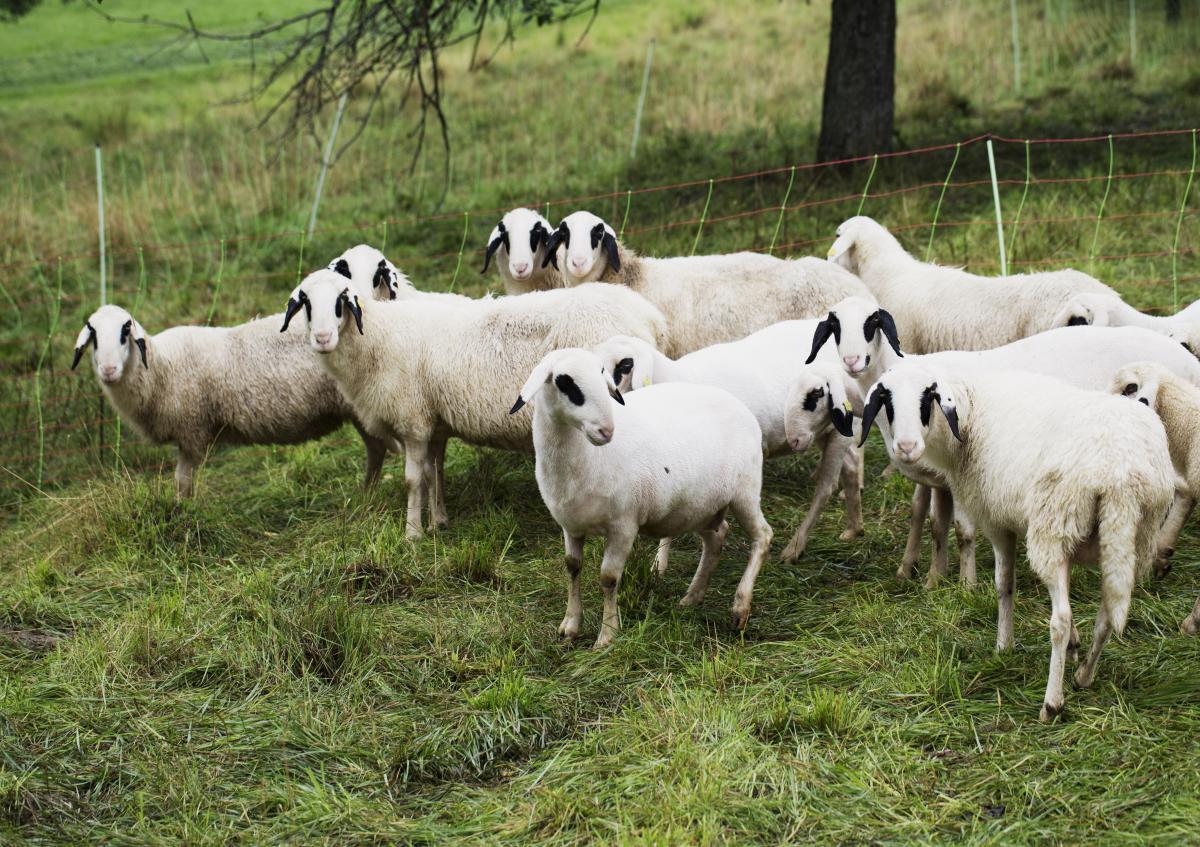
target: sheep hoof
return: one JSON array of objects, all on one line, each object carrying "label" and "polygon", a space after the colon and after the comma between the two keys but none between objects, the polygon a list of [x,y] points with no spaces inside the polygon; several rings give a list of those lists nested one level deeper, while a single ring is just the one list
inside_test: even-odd
[{"label": "sheep hoof", "polygon": [[1155,563],[1155,574],[1156,578],[1161,579],[1165,578],[1172,570],[1174,564],[1170,561],[1169,556],[1174,551],[1168,551],[1166,555],[1162,555],[1156,558]]},{"label": "sheep hoof", "polygon": [[1044,703],[1039,716],[1042,722],[1051,722],[1058,719],[1063,715],[1064,709],[1064,704],[1059,704],[1058,706],[1054,706],[1049,703]]},{"label": "sheep hoof", "polygon": [[1087,689],[1092,685],[1094,678],[1094,669],[1085,665],[1078,667],[1073,677],[1076,688]]},{"label": "sheep hoof", "polygon": [[750,612],[750,608],[739,608],[735,607],[732,612],[732,624],[734,628],[740,631],[745,629],[747,625]]},{"label": "sheep hoof", "polygon": [[611,645],[613,638],[611,634],[602,633],[595,642],[592,649],[596,651],[602,650],[607,648]]},{"label": "sheep hoof", "polygon": [[571,619],[564,619],[558,628],[558,635],[563,639],[569,642],[573,642],[577,638],[579,631],[579,622]]},{"label": "sheep hoof", "polygon": [[896,578],[902,580],[907,580],[913,578],[915,571],[915,563],[903,562],[894,575]]},{"label": "sheep hoof", "polygon": [[805,544],[797,544],[791,541],[785,548],[781,555],[781,560],[785,563],[791,564],[798,560],[803,554],[805,548]]},{"label": "sheep hoof", "polygon": [[845,529],[839,536],[839,540],[844,542],[855,540],[863,535],[863,530],[861,527],[856,529]]},{"label": "sheep hoof", "polygon": [[406,539],[413,541],[423,538],[424,532],[421,528],[417,527],[418,528],[409,527],[406,531]]},{"label": "sheep hoof", "polygon": [[931,590],[937,587],[941,577],[931,572],[927,576],[923,585],[925,590]]},{"label": "sheep hoof", "polygon": [[701,594],[695,595],[689,592],[680,599],[678,606],[686,608],[695,607],[700,605],[703,599],[703,595]]},{"label": "sheep hoof", "polygon": [[1198,623],[1195,617],[1190,614],[1181,624],[1181,630],[1184,634],[1191,635],[1196,635],[1198,630]]}]

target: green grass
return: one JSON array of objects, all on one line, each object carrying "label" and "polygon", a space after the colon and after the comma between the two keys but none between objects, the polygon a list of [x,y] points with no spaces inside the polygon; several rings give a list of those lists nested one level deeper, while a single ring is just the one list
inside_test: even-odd
[{"label": "green grass", "polygon": [[[449,56],[447,86],[454,142],[449,191],[440,209],[440,160],[431,151],[408,173],[407,116],[385,110],[329,175],[317,234],[299,253],[318,156],[314,141],[256,131],[251,107],[226,103],[246,86],[244,59],[234,52],[199,53],[159,31],[104,25],[87,9],[48,0],[26,23],[0,29],[0,176],[9,189],[0,199],[0,719],[0,841],[22,843],[641,843],[1182,842],[1196,832],[1200,799],[1189,765],[1200,751],[1200,643],[1175,631],[1200,587],[1198,536],[1185,532],[1174,574],[1140,588],[1126,636],[1106,649],[1093,690],[1068,692],[1067,720],[1048,727],[1036,721],[1048,663],[1047,598],[1028,571],[1019,571],[1015,653],[993,656],[995,595],[950,584],[931,592],[894,580],[911,490],[898,476],[882,481],[883,451],[869,451],[865,538],[841,544],[841,506],[830,505],[799,565],[765,567],[746,634],[730,629],[728,610],[748,547],[736,528],[704,606],[678,610],[699,546],[680,538],[667,576],[653,575],[653,541],[639,541],[621,587],[622,633],[604,654],[556,643],[565,597],[560,533],[542,507],[528,458],[452,444],[447,464],[451,528],[414,545],[404,540],[400,465],[370,497],[357,490],[362,450],[348,431],[311,445],[218,452],[202,473],[196,501],[173,503],[169,454],[118,431],[90,376],[66,370],[78,326],[97,303],[92,142],[104,142],[112,296],[153,331],[182,322],[230,323],[279,310],[297,276],[360,239],[382,244],[420,286],[480,293],[497,283],[476,273],[494,208],[530,200],[557,216],[574,208],[555,199],[613,193],[588,204],[625,228],[628,243],[653,254],[753,248],[821,255],[837,223],[863,205],[923,256],[954,150],[880,161],[862,200],[871,165],[789,174],[788,166],[812,159],[829,14],[827,3],[606,3],[590,36],[576,48],[583,21],[523,35],[482,70],[468,75],[463,51]],[[1196,6],[1173,31],[1140,3],[1138,61],[1128,58],[1123,4],[1021,3],[1025,88],[1012,92],[1008,17],[996,3],[901,2],[896,126],[902,147],[943,143],[989,131],[1020,138],[1188,127],[1200,93]],[[1114,141],[1113,173],[1156,175],[1108,181],[1108,143],[1031,146],[1028,194],[1024,145],[997,145],[1010,256],[1020,269],[1070,263],[1103,277],[1139,306],[1162,310],[1200,296],[1199,185],[1179,217],[1193,151],[1188,135]],[[930,256],[991,273],[998,262],[983,148],[963,147],[941,206]],[[812,456],[768,465],[765,507],[781,547],[811,497]],[[639,156],[626,154],[648,37],[658,42]],[[268,5],[219,2],[194,10],[201,25],[234,30]],[[586,548],[584,643],[599,627],[598,542]],[[1075,574],[1075,614],[1087,639],[1099,592],[1093,572]],[[172,14],[177,4],[105,1],[115,14]],[[696,186],[623,195],[622,191],[694,180]],[[778,168],[762,176],[707,184],[707,179]]]}]

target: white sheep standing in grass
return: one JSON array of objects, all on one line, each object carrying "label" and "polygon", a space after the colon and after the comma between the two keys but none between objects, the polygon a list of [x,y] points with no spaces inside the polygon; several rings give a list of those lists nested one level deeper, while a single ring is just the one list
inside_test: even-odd
[{"label": "white sheep standing in grass", "polygon": [[1064,701],[1062,681],[1067,654],[1079,646],[1069,599],[1069,574],[1072,561],[1098,561],[1101,574],[1101,601],[1089,652],[1074,675],[1081,689],[1091,685],[1098,657],[1111,632],[1122,633],[1136,580],[1152,559],[1156,532],[1172,500],[1175,478],[1166,436],[1154,413],[1140,405],[1100,392],[1082,390],[1057,379],[1020,371],[982,371],[966,367],[934,367],[916,360],[890,368],[869,391],[862,424],[864,438],[877,418],[888,454],[899,465],[921,464],[946,478],[959,505],[988,536],[995,550],[998,602],[997,651],[1013,648],[1014,553],[1019,536],[1025,537],[1028,562],[1049,591],[1052,609],[1050,620],[1051,662],[1041,718],[1047,721],[1062,713]]},{"label": "white sheep standing in grass", "polygon": [[[844,370],[856,378],[863,390],[899,362],[926,362],[930,367],[968,365],[992,370],[1017,369],[1057,377],[1077,387],[1106,392],[1113,372],[1122,365],[1144,359],[1158,361],[1189,382],[1200,385],[1200,362],[1183,348],[1161,334],[1135,327],[1112,328],[1082,326],[1054,329],[991,350],[975,351],[945,351],[922,355],[903,354],[889,315],[872,300],[851,297],[834,307],[814,336],[814,346],[809,358],[817,356],[833,337]],[[933,500],[933,557],[926,583],[930,587],[948,572],[947,535],[952,516],[952,498],[935,476],[921,473],[913,464],[900,470],[918,485],[914,495],[908,542],[897,577],[910,578],[919,557],[923,522]],[[970,584],[975,582],[974,532],[968,519],[953,513],[961,560],[960,579]],[[1172,509],[1171,520],[1159,536],[1160,563],[1168,559],[1179,529],[1192,503],[1182,496]]]},{"label": "white sheep standing in grass", "polygon": [[[708,385],[724,389],[742,401],[754,415],[762,431],[763,451],[769,458],[808,448],[817,439],[822,453],[810,510],[783,553],[784,561],[793,561],[803,554],[812,527],[841,476],[846,495],[847,527],[842,540],[854,539],[862,533],[858,453],[851,448],[853,407],[862,408],[858,384],[841,372],[831,347],[816,365],[804,365],[801,356],[811,347],[817,320],[780,322],[737,341],[713,345],[673,360],[643,340],[620,335],[592,348],[619,387],[632,392],[653,384],[680,382]],[[662,539],[657,562],[659,573],[666,572],[670,539]],[[790,416],[793,422],[789,433],[789,392],[794,393],[798,386],[804,390]]]},{"label": "white sheep standing in grass", "polygon": [[820,317],[837,301],[854,294],[869,295],[860,281],[851,274],[813,257],[786,260],[751,252],[706,256],[654,258],[638,256],[618,241],[614,230],[598,216],[584,210],[566,216],[552,235],[545,261],[559,269],[567,286],[596,281],[623,285],[642,295],[663,311],[669,323],[670,342],[663,350],[675,358],[714,344],[740,339],[753,332],[780,321]]},{"label": "white sheep standing in grass", "polygon": [[[506,399],[518,391],[526,376],[548,351],[567,346],[594,344],[614,334],[625,333],[659,343],[665,337],[666,322],[656,308],[630,291],[597,286],[532,293],[523,296],[444,301],[423,299],[381,301],[359,298],[352,283],[334,271],[322,270],[309,275],[292,294],[285,314],[284,327],[302,310],[307,318],[310,344],[324,368],[332,376],[368,432],[402,442],[405,453],[405,478],[408,494],[406,521],[409,538],[421,537],[424,504],[442,502],[432,458],[447,438],[455,437],[476,445],[528,452],[533,448],[529,420],[506,415]],[[432,523],[445,524],[446,515],[433,513]]]},{"label": "white sheep standing in grass", "polygon": [[279,314],[232,327],[180,326],[149,336],[128,311],[114,305],[103,306],[89,317],[76,340],[73,369],[91,345],[95,373],[105,395],[126,423],[154,444],[173,444],[179,449],[174,479],[178,498],[192,496],[194,471],[216,444],[293,444],[321,437],[350,421],[360,433],[367,451],[365,485],[375,484],[388,448],[396,446],[390,438],[370,436],[353,415],[348,402],[309,351],[302,329],[279,334]]},{"label": "white sheep standing in grass", "polygon": [[1119,298],[1098,294],[1087,293],[1074,296],[1064,305],[1053,321],[1055,326],[1085,325],[1102,326],[1137,326],[1161,333],[1182,345],[1193,354],[1200,353],[1200,314],[1186,309],[1170,316],[1161,316],[1145,314]]},{"label": "white sheep standing in grass", "polygon": [[1055,323],[1058,312],[1075,294],[1094,293],[1120,299],[1114,290],[1086,274],[1072,269],[994,277],[972,274],[962,269],[922,262],[913,257],[886,228],[868,216],[856,216],[841,223],[827,259],[858,275],[879,305],[890,313],[907,349],[918,354],[949,350],[980,350],[994,348],[1062,324]]},{"label": "white sheep standing in grass", "polygon": [[[1121,367],[1112,379],[1112,391],[1148,405],[1156,413],[1164,425],[1174,468],[1182,487],[1192,502],[1200,495],[1200,388],[1156,362],[1138,362]],[[1181,625],[1183,632],[1195,635],[1200,627],[1200,597]],[[1190,508],[1182,512],[1179,522],[1183,523],[1190,512]]]},{"label": "white sheep standing in grass", "polygon": [[733,624],[744,629],[749,616],[754,584],[773,535],[761,511],[762,437],[757,421],[744,404],[720,388],[682,383],[654,385],[622,397],[597,356],[583,349],[563,349],[548,354],[531,372],[509,414],[515,415],[526,404],[532,404],[537,483],[548,510],[563,529],[569,600],[558,634],[574,640],[583,621],[579,579],[585,537],[602,533],[607,539],[600,574],[605,610],[595,648],[607,647],[620,627],[617,593],[625,563],[639,532],[663,538],[698,531],[704,544],[701,560],[681,606],[695,606],[702,601],[729,528],[724,516],[730,512],[752,539],[749,560],[734,597]]},{"label": "white sheep standing in grass", "polygon": [[486,273],[494,256],[496,261],[496,268],[504,282],[505,292],[511,296],[538,290],[547,290],[564,287],[563,279],[556,268],[547,267],[548,246],[554,228],[542,215],[529,208],[519,207],[506,212],[489,235],[482,272]]}]

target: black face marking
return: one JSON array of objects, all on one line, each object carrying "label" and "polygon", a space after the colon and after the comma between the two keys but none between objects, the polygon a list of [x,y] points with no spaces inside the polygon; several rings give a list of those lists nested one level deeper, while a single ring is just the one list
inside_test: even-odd
[{"label": "black face marking", "polygon": [[1084,317],[1080,316],[1072,316],[1067,322],[1066,326],[1084,326],[1089,325],[1090,322]]},{"label": "black face marking", "polygon": [[570,375],[566,374],[559,374],[554,380],[557,388],[576,406],[582,406],[585,401],[584,395]]},{"label": "black face marking", "polygon": [[1138,385],[1135,383],[1128,383],[1124,388],[1122,392],[1123,396],[1131,396],[1138,391]]},{"label": "black face marking", "polygon": [[332,270],[348,279],[352,278],[351,271],[347,261],[343,258],[336,261]]},{"label": "black face marking", "polygon": [[605,234],[605,225],[602,223],[598,223],[590,230],[590,241],[592,249],[594,249],[599,245]]},{"label": "black face marking", "polygon": [[1139,398],[1139,402],[1147,406],[1148,408],[1149,404],[1149,403],[1147,398]]},{"label": "black face marking", "polygon": [[389,293],[389,299],[396,299],[397,295],[393,287],[394,278],[385,258],[379,262],[371,283],[374,289],[384,285]]},{"label": "black face marking", "polygon": [[926,427],[929,425],[931,416],[932,406],[937,397],[936,392],[936,382],[924,389],[921,398],[919,407],[921,424]]},{"label": "black face marking", "polygon": [[634,360],[630,357],[625,357],[615,365],[613,373],[614,382],[619,384],[625,376],[631,373],[634,367]]},{"label": "black face marking", "polygon": [[819,399],[824,396],[825,392],[824,387],[819,387],[810,390],[806,395],[802,407],[804,411],[812,412],[816,411]]},{"label": "black face marking", "polygon": [[542,244],[550,237],[545,228],[540,222],[536,222],[530,232],[530,248],[535,254],[541,244]]},{"label": "black face marking", "polygon": [[124,323],[120,332],[119,341],[122,345],[128,342],[132,327],[132,319]]}]

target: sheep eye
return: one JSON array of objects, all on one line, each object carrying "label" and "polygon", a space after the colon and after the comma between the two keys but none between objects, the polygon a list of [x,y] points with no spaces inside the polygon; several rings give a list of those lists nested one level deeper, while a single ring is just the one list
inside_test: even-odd
[{"label": "sheep eye", "polygon": [[819,387],[810,390],[806,395],[802,408],[806,411],[811,412],[816,411],[818,402],[825,392],[823,387]]},{"label": "sheep eye", "polygon": [[1122,392],[1123,396],[1131,396],[1138,391],[1138,385],[1134,383],[1128,383],[1124,388]]}]

